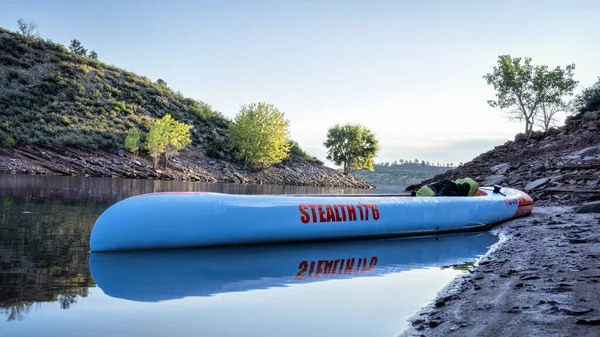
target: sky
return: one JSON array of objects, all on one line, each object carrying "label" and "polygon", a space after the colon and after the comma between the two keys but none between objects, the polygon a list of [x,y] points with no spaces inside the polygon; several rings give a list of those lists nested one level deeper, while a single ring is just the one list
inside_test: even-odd
[{"label": "sky", "polygon": [[600,33],[596,23],[600,13],[600,1],[402,1],[398,0],[360,1],[341,0],[305,1],[286,0],[236,1],[151,1],[122,0],[89,1],[1,0],[0,27],[16,31],[18,17],[35,22],[42,37],[66,45],[76,38],[88,49],[98,52],[99,60],[156,80],[161,77],[174,90],[186,96],[204,101],[228,117],[234,118],[242,105],[262,101],[275,105],[290,120],[290,135],[308,152],[325,161],[326,149],[323,145],[328,129],[338,123],[360,123],[376,133],[381,148],[375,162],[416,159],[434,162],[465,162],[513,138],[525,125],[508,121],[499,110],[488,106],[487,101],[495,98],[493,90],[482,77],[493,70],[499,55],[509,54],[514,57],[532,57],[534,64],[547,64],[550,68],[575,63],[575,78],[580,83],[575,93],[597,81],[600,74]]}]

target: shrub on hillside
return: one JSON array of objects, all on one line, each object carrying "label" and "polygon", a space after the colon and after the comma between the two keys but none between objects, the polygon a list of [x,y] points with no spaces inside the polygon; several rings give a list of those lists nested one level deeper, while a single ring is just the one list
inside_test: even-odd
[{"label": "shrub on hillside", "polygon": [[5,137],[2,142],[2,146],[7,148],[12,147],[14,147],[16,143],[14,139],[12,137],[8,136],[9,137]]},{"label": "shrub on hillside", "polygon": [[585,89],[578,95],[576,97],[574,101],[574,105],[578,112],[595,111],[600,110],[600,77],[597,82],[591,86]]}]

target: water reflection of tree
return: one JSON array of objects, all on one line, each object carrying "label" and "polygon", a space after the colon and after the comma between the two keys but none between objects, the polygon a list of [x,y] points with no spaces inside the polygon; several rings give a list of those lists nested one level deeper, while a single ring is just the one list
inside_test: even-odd
[{"label": "water reflection of tree", "polygon": [[192,183],[173,181],[136,180],[101,178],[0,175],[0,311],[4,311],[8,320],[19,320],[25,317],[33,304],[41,302],[56,302],[65,310],[76,304],[77,299],[88,296],[88,288],[95,285],[88,270],[89,251],[89,236],[96,218],[110,205],[127,197],[144,193],[168,191],[204,191],[240,194],[319,193],[352,193],[352,190],[281,186]]},{"label": "water reflection of tree", "polygon": [[23,320],[34,304],[41,302],[56,302],[65,310],[76,304],[79,297],[88,297],[88,288],[94,286],[88,267],[89,253],[88,245],[90,232],[96,217],[108,206],[89,203],[83,200],[76,204],[65,205],[60,201],[36,198],[34,201],[28,198],[3,196],[0,200],[0,271],[0,311],[4,311],[7,321]]}]

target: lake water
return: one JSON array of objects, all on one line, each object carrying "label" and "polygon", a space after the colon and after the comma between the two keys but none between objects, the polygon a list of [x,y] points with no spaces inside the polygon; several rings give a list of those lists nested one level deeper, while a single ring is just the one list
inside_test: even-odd
[{"label": "lake water", "polygon": [[301,187],[213,184],[97,178],[0,175],[0,317],[0,336],[287,336],[396,336],[405,329],[408,318],[434,298],[436,293],[485,252],[498,240],[488,232],[430,237],[328,242],[321,243],[117,253],[89,253],[89,235],[96,219],[109,206],[124,198],[142,193],[166,191],[208,191],[234,193],[365,193],[382,192]]}]

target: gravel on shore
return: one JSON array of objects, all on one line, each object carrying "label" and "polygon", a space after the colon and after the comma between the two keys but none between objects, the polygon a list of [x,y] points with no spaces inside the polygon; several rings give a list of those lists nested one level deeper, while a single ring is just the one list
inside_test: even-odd
[{"label": "gravel on shore", "polygon": [[577,214],[576,208],[568,207],[551,206],[547,207],[536,207],[530,216],[503,223],[492,230],[502,238],[469,272],[453,281],[439,293],[436,299],[412,318],[406,329],[400,336],[600,336],[600,213]]}]

